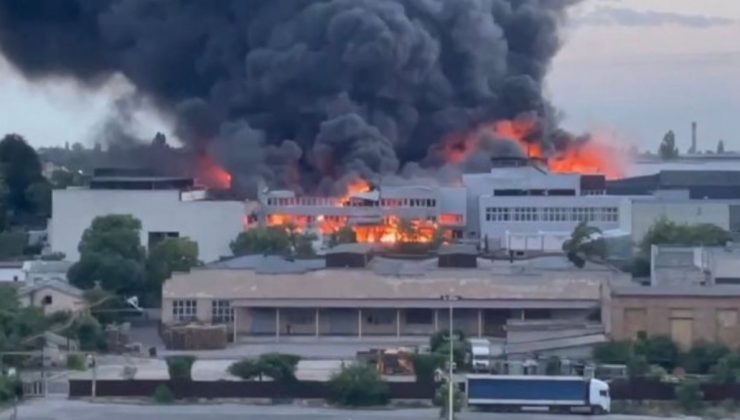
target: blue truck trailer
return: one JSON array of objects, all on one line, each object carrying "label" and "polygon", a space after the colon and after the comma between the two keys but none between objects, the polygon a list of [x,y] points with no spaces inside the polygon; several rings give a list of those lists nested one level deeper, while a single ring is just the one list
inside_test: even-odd
[{"label": "blue truck trailer", "polygon": [[487,375],[471,374],[466,377],[466,386],[467,402],[469,406],[482,409],[497,410],[523,410],[529,408],[545,408],[551,411],[587,410],[594,414],[608,413],[610,409],[609,385],[605,382],[599,380],[572,376],[525,376],[503,375]]}]

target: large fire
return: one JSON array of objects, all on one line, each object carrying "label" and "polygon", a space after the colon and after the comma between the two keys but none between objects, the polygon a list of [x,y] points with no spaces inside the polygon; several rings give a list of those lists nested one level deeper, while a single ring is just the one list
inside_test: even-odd
[{"label": "large fire", "polygon": [[[314,232],[325,236],[338,235],[342,229],[349,228],[353,233],[356,241],[360,243],[370,243],[391,245],[401,243],[432,243],[437,236],[438,224],[433,221],[413,219],[403,220],[396,216],[388,216],[378,221],[353,222],[346,216],[319,215],[314,217],[310,216],[283,214],[269,214],[266,220],[268,226],[277,227],[284,227],[300,233]],[[367,182],[358,178],[347,185],[345,194],[336,201],[336,207],[356,207],[373,206],[373,201],[361,195],[372,191],[372,186]]]},{"label": "large fire", "polygon": [[214,189],[230,189],[232,178],[229,173],[213,161],[212,157],[205,155],[201,155],[197,161],[197,171],[196,182],[203,186]]},{"label": "large fire", "polygon": [[[573,140],[563,149],[546,154],[535,140],[537,128],[534,122],[527,120],[503,120],[483,127],[468,135],[450,138],[440,149],[445,161],[454,164],[462,163],[477,151],[485,147],[482,143],[488,139],[495,141],[511,140],[519,146],[526,157],[545,160],[550,171],[560,173],[602,174],[608,179],[616,179],[624,176],[624,161],[622,152],[606,143],[603,139],[596,137],[583,141]],[[487,131],[491,136],[485,136]]]}]

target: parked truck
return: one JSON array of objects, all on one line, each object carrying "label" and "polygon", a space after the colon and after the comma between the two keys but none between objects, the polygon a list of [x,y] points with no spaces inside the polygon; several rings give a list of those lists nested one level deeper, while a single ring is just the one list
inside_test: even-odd
[{"label": "parked truck", "polygon": [[518,411],[533,408],[543,408],[556,412],[564,412],[580,410],[588,411],[594,414],[601,414],[610,412],[610,404],[609,385],[603,381],[574,376],[534,376],[492,375],[469,374],[466,383],[467,405],[485,410]]}]

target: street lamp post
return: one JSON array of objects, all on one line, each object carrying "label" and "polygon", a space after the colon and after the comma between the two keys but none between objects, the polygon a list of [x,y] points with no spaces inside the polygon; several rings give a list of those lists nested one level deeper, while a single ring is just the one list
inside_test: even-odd
[{"label": "street lamp post", "polygon": [[447,407],[448,411],[448,420],[454,420],[454,382],[453,375],[454,371],[453,367],[454,361],[454,340],[453,336],[454,332],[453,315],[453,302],[461,299],[461,296],[447,295],[442,295],[441,299],[448,302],[449,306],[449,329],[448,333],[449,349],[448,372],[448,403]]}]

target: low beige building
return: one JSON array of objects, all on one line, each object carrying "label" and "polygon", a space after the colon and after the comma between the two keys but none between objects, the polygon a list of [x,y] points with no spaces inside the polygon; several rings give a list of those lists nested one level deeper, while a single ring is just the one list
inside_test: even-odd
[{"label": "low beige building", "polygon": [[611,337],[617,340],[628,340],[636,338],[641,332],[651,335],[662,335],[669,336],[683,348],[689,348],[694,343],[700,341],[725,344],[733,348],[740,346],[740,324],[737,319],[740,309],[740,286],[719,286],[655,287],[629,286],[613,288],[610,299]]},{"label": "low beige building", "polygon": [[64,282],[51,280],[25,286],[19,289],[18,294],[19,301],[22,306],[34,306],[43,308],[44,313],[48,314],[56,312],[77,312],[86,309],[86,302],[82,291]]},{"label": "low beige building", "polygon": [[602,287],[610,273],[585,270],[533,271],[505,264],[472,268],[438,268],[435,261],[433,267],[425,262],[403,263],[391,270],[379,267],[388,262],[376,261],[377,266],[358,268],[321,268],[289,273],[262,272],[254,269],[204,268],[176,274],[163,285],[162,322],[169,325],[195,320],[207,323],[225,323],[240,335],[251,336],[267,335],[348,336],[399,336],[426,335],[448,327],[450,302],[441,299],[447,295],[455,296],[453,320],[456,328],[462,329],[470,336],[503,336],[507,319],[591,319],[600,322]]}]

